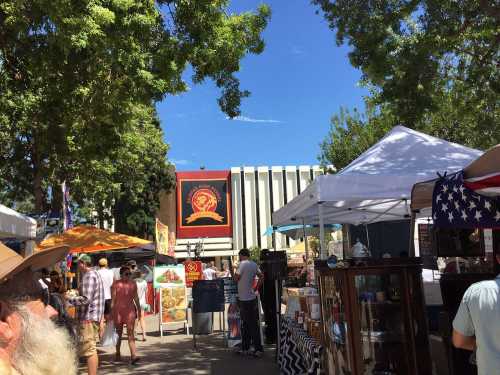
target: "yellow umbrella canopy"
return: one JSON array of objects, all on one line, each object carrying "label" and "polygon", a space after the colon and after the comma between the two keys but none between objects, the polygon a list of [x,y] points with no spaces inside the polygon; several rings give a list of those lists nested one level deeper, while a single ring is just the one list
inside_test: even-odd
[{"label": "yellow umbrella canopy", "polygon": [[68,230],[59,235],[52,236],[43,241],[38,245],[37,250],[41,250],[56,246],[68,246],[71,253],[89,253],[138,247],[151,244],[153,242],[139,238],[112,232],[91,226],[76,226]]}]

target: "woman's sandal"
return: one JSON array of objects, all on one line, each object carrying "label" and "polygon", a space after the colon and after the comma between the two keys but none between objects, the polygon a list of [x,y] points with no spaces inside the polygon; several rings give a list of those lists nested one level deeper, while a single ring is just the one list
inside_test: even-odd
[{"label": "woman's sandal", "polygon": [[131,364],[133,365],[138,364],[136,363],[140,361],[140,357],[134,357],[136,358],[131,358]]}]

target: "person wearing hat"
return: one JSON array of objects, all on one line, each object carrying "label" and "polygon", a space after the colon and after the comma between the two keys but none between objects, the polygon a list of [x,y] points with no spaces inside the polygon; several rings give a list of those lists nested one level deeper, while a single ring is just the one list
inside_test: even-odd
[{"label": "person wearing hat", "polygon": [[105,303],[104,306],[104,313],[103,318],[100,323],[100,338],[103,335],[105,327],[105,321],[108,321],[111,313],[111,288],[113,284],[114,280],[114,272],[108,268],[108,262],[106,258],[101,258],[98,263],[99,267],[98,272],[101,277],[103,283]]},{"label": "person wearing hat", "polygon": [[77,316],[79,323],[79,356],[86,358],[88,373],[90,375],[96,375],[98,366],[98,357],[96,345],[99,334],[100,323],[103,317],[105,300],[104,295],[104,288],[102,279],[98,272],[92,268],[92,258],[87,254],[83,254],[78,257],[78,270],[83,275],[80,287],[79,296],[69,298],[68,302],[73,305],[77,306]]},{"label": "person wearing hat", "polygon": [[57,312],[48,304],[47,296],[40,284],[34,272],[44,267],[48,267],[65,258],[69,247],[59,247],[39,251],[28,257],[24,258],[12,250],[0,243],[0,374],[11,375],[21,375],[44,374],[51,375],[64,374],[77,375],[76,355],[68,331],[64,328],[58,326],[51,320],[57,316]]}]

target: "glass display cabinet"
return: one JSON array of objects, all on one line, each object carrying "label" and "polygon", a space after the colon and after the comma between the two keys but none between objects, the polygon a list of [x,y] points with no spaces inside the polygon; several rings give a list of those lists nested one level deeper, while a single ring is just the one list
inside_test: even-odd
[{"label": "glass display cabinet", "polygon": [[321,302],[322,328],[325,350],[324,361],[329,374],[356,375],[432,375],[424,298],[422,290],[421,265],[419,258],[394,258],[381,260],[361,259],[343,262],[344,267],[329,269],[325,262],[316,262]]}]

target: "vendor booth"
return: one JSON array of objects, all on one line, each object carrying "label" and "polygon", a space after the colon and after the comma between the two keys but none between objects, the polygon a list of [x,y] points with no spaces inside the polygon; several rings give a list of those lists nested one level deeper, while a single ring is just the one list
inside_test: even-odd
[{"label": "vendor booth", "polygon": [[[47,238],[38,245],[37,250],[42,250],[46,248],[57,246],[68,246],[71,254],[85,253],[90,254],[96,265],[99,258],[106,257],[110,268],[115,268],[115,277],[118,277],[118,269],[128,261],[135,260],[139,268],[145,275],[145,279],[148,283],[147,302],[152,306],[157,307],[158,305],[155,300],[152,284],[154,264],[176,264],[175,259],[164,255],[157,254],[155,250],[155,246],[153,242],[136,237],[113,232],[86,225],[74,227],[58,235],[54,235]],[[72,269],[74,274],[76,271],[76,265],[73,265]]]},{"label": "vendor booth", "polygon": [[[412,216],[411,207],[411,191],[414,184],[436,178],[436,171],[459,171],[483,153],[482,152],[411,130],[397,125],[386,136],[337,174],[320,176],[302,193],[272,215],[274,226],[302,223],[320,226],[321,261],[316,261],[315,268],[321,303],[321,328],[324,350],[323,363],[328,374],[432,374],[432,368],[429,350],[426,316],[421,274],[421,258],[396,257],[392,256],[375,259],[364,244],[356,244],[360,248],[350,253],[344,252],[344,258],[328,257],[324,228],[324,224],[342,224],[367,225],[378,222],[409,221]],[[409,242],[400,252],[407,253],[411,250]],[[372,253],[385,254],[384,249],[377,249]]]},{"label": "vendor booth", "polygon": [[21,240],[24,244],[24,252],[21,247],[20,252],[25,256],[31,255],[34,247],[34,240],[36,236],[37,226],[36,220],[20,213],[1,204],[0,205],[0,239],[12,239]]},{"label": "vendor booth", "polygon": [[417,184],[413,187],[411,208],[415,217],[427,218],[426,231],[419,233],[420,237],[427,237],[430,246],[425,246],[425,241],[419,238],[419,243],[424,242],[424,246],[420,246],[419,253],[424,257],[438,260],[441,264],[437,290],[442,300],[439,312],[438,324],[433,339],[439,344],[446,354],[446,366],[441,373],[454,375],[477,374],[477,368],[471,352],[454,348],[451,342],[452,323],[465,290],[473,283],[494,278],[500,271],[494,256],[500,252],[500,144],[488,151],[461,171],[453,174],[443,174],[439,178]]},{"label": "vendor booth", "polygon": [[0,205],[0,238],[11,238],[11,237],[23,239],[34,239],[36,236],[36,220],[27,216],[21,214],[16,211],[9,208],[1,204]]},{"label": "vendor booth", "polygon": [[[410,219],[410,196],[413,185],[419,182],[434,179],[437,171],[459,171],[482,154],[482,152],[421,133],[401,126],[396,126],[386,136],[346,167],[336,174],[318,176],[303,192],[272,215],[273,226],[278,226],[302,223],[320,225],[320,242],[324,244],[324,233],[321,229],[326,224],[366,224],[375,222]],[[326,246],[322,245],[322,258],[326,258]]]}]

